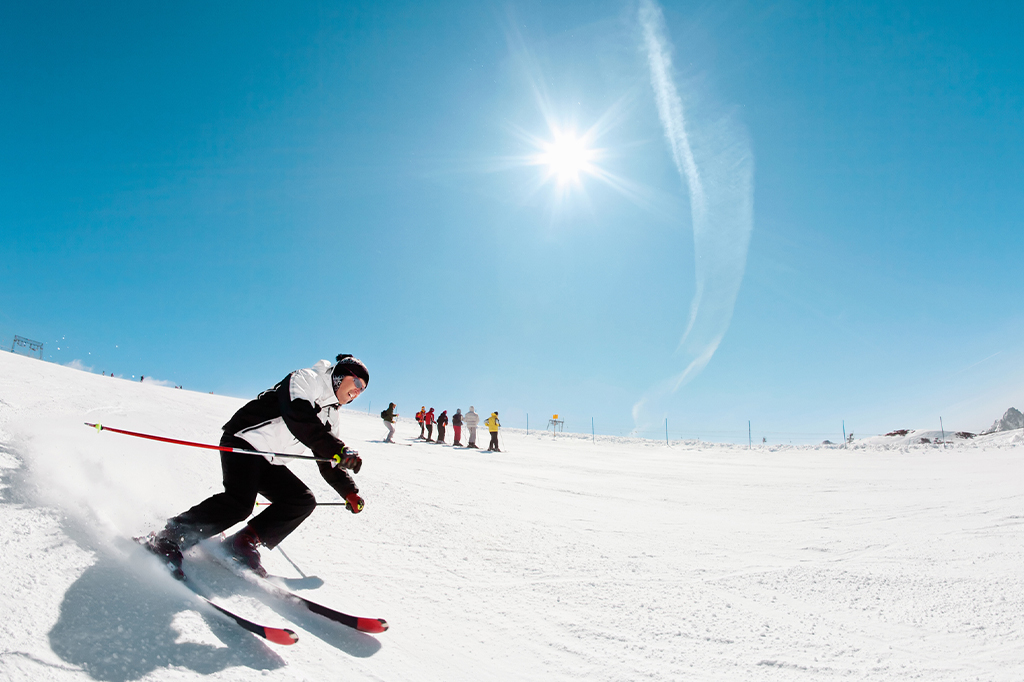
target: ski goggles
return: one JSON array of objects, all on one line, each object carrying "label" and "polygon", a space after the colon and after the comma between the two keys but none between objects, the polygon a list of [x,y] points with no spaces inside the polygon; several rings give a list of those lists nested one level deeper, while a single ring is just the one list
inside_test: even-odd
[{"label": "ski goggles", "polygon": [[353,375],[350,375],[353,380],[353,389],[348,392],[348,396],[352,401],[361,394],[366,389],[366,383],[361,379]]},{"label": "ski goggles", "polygon": [[346,392],[350,402],[360,395],[366,389],[366,382],[360,378],[353,375],[347,375],[343,377],[334,376],[334,385],[335,391],[338,391],[344,379],[351,377],[353,381],[352,388]]}]

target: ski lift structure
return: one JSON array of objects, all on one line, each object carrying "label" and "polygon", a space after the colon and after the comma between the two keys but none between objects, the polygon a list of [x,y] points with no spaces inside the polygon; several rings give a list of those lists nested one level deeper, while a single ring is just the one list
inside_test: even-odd
[{"label": "ski lift structure", "polygon": [[43,359],[44,343],[15,335],[11,348],[11,353],[17,353],[16,348],[24,348],[28,350],[27,354],[23,350],[22,354],[26,354],[39,359]]},{"label": "ski lift structure", "polygon": [[564,424],[564,419],[559,419],[559,414],[554,414],[551,419],[549,419],[547,427],[551,429],[553,435],[557,432],[563,430]]}]

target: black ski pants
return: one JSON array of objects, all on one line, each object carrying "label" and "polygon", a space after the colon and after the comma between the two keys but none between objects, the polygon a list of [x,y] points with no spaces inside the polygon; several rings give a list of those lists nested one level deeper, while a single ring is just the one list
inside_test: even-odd
[{"label": "black ski pants", "polygon": [[488,449],[490,451],[499,451],[498,442],[498,433],[498,431],[490,432],[490,443]]},{"label": "black ski pants", "polygon": [[[267,498],[272,504],[248,523],[266,547],[273,548],[302,523],[315,510],[316,502],[314,496],[307,486],[285,466],[271,464],[265,457],[222,451],[221,458],[224,492],[216,494],[168,521],[167,527],[177,538],[183,549],[246,520],[254,509],[257,492]],[[244,440],[226,434],[221,440],[221,446],[251,450],[255,449]]]}]

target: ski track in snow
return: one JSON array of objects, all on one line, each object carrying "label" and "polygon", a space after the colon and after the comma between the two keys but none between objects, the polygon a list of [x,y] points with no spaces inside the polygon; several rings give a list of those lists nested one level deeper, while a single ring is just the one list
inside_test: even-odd
[{"label": "ski track in snow", "polygon": [[[502,431],[511,453],[486,453],[418,443],[410,448],[374,443],[384,431],[379,419],[354,410],[343,413],[343,431],[365,459],[357,479],[368,506],[358,517],[331,506],[318,509],[277,551],[264,553],[270,572],[295,579],[313,599],[357,615],[386,618],[392,629],[374,638],[298,611],[267,597],[224,569],[195,560],[187,567],[215,600],[264,624],[294,628],[301,638],[293,648],[267,644],[199,606],[184,587],[174,584],[124,542],[221,488],[217,454],[90,430],[84,421],[214,443],[221,425],[243,401],[106,377],[0,352],[0,583],[0,679],[7,680],[272,680],[911,680],[1024,680],[1024,492],[1024,446],[1018,432],[977,439],[949,449],[879,439],[854,449],[680,444],[670,448],[652,441]],[[310,463],[290,465],[324,502],[335,498]],[[401,420],[398,438],[418,433],[412,422]]]}]

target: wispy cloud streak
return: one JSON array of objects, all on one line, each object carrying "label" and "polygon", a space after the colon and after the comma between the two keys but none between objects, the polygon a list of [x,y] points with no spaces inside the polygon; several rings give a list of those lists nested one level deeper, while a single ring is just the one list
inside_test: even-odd
[{"label": "wispy cloud streak", "polygon": [[689,322],[677,349],[685,362],[682,371],[655,385],[634,405],[633,414],[637,427],[641,428],[659,417],[659,404],[696,376],[710,361],[727,331],[745,270],[747,253],[753,222],[753,157],[745,129],[729,116],[687,110],[676,86],[671,57],[672,47],[666,34],[664,17],[660,7],[651,0],[640,0],[639,22],[659,116],[674,163],[689,192],[695,252],[695,293],[690,308]]}]

